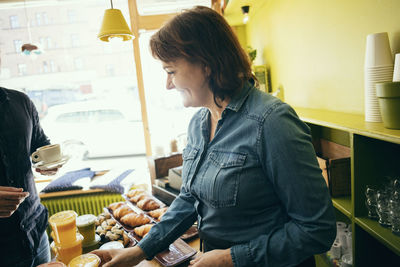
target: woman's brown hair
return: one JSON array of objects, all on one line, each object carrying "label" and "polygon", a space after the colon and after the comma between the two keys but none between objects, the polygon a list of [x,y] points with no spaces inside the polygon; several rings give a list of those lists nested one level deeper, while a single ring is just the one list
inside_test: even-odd
[{"label": "woman's brown hair", "polygon": [[214,102],[219,106],[216,99],[224,100],[226,96],[231,97],[244,85],[244,82],[255,76],[252,73],[249,59],[231,28],[224,18],[212,9],[202,6],[198,6],[191,9],[186,10],[172,19],[152,36],[150,42],[150,48],[154,57],[164,62],[171,62],[182,58],[192,63],[201,65],[209,68],[210,72],[209,79],[209,87],[212,91],[214,96]]}]

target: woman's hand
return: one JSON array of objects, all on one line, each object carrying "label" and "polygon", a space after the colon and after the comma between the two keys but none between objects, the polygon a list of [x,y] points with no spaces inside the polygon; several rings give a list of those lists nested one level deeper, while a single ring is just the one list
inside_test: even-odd
[{"label": "woman's hand", "polygon": [[19,206],[25,199],[25,198],[29,196],[29,192],[23,192],[23,188],[8,187],[0,186],[0,218],[5,218],[9,217],[17,210]]},{"label": "woman's hand", "polygon": [[132,266],[136,265],[146,258],[146,256],[140,247],[137,246],[129,248],[121,249],[99,250],[89,252],[95,254],[100,257],[101,261],[101,267],[119,267]]},{"label": "woman's hand", "polygon": [[190,265],[188,266],[195,267],[234,267],[230,252],[230,249],[227,249],[223,250],[214,250],[204,253],[199,253],[195,259],[190,261]]}]

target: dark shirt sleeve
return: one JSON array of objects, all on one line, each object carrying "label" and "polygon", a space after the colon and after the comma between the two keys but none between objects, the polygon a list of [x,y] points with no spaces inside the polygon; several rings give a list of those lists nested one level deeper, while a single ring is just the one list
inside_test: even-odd
[{"label": "dark shirt sleeve", "polygon": [[32,120],[32,130],[31,149],[30,153],[31,153],[35,152],[37,148],[50,144],[50,140],[48,138],[45,134],[40,124],[39,119],[38,113],[32,101],[29,98],[29,107]]}]

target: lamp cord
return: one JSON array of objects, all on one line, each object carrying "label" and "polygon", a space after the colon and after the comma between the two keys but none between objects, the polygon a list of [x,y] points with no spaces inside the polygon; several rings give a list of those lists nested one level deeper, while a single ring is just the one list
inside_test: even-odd
[{"label": "lamp cord", "polygon": [[28,32],[29,42],[32,43],[32,39],[30,27],[30,23],[28,18],[26,6],[26,0],[24,0],[24,11],[27,24],[27,28]]}]

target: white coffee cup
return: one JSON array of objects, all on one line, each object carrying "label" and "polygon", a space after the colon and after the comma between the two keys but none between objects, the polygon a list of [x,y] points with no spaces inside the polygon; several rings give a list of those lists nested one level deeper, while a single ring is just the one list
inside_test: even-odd
[{"label": "white coffee cup", "polygon": [[50,144],[52,145],[47,145],[39,148],[31,155],[32,161],[36,163],[38,162],[42,162],[45,164],[47,163],[59,161],[62,157],[60,146],[59,144]]},{"label": "white coffee cup", "polygon": [[381,67],[391,65],[393,65],[393,57],[387,32],[382,32],[380,33],[369,34],[367,37],[365,57],[365,68],[376,67]]}]

